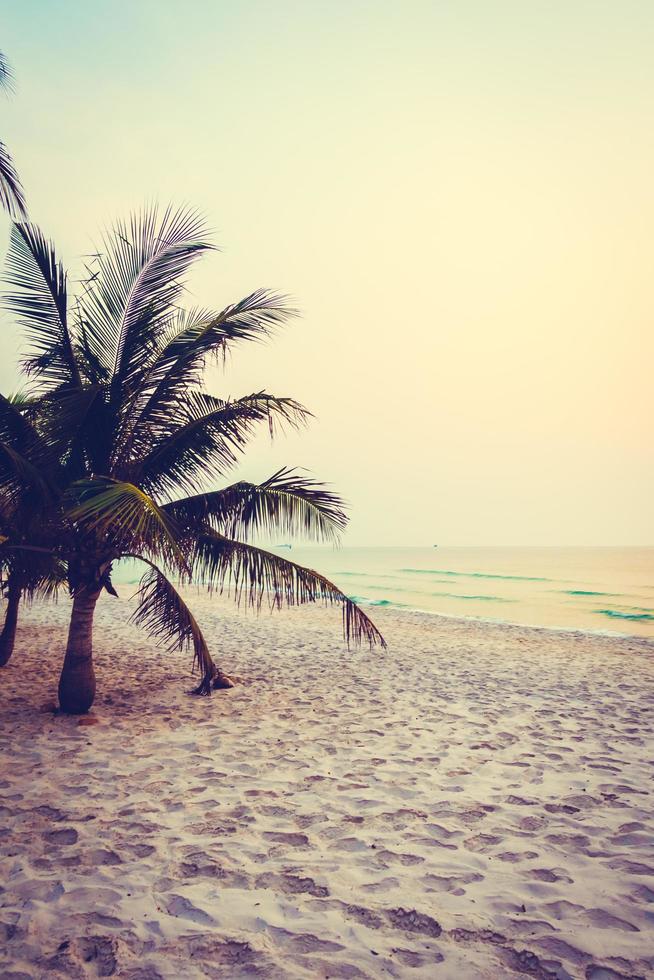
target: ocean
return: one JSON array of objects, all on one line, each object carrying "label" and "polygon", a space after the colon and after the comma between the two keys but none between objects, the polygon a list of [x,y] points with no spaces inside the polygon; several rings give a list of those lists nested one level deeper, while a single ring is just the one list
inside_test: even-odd
[{"label": "ocean", "polygon": [[[321,572],[364,607],[386,607],[481,620],[654,638],[654,548],[587,547],[508,547],[366,548],[344,547],[338,549],[323,547],[269,548],[280,555]],[[112,575],[122,594],[129,594],[127,586],[138,581],[140,570],[134,562],[122,562]]]},{"label": "ocean", "polygon": [[299,548],[275,550],[330,577],[346,594],[364,605],[417,610],[436,614],[554,628],[577,629],[654,638],[654,548],[587,547],[521,547],[349,548]]}]

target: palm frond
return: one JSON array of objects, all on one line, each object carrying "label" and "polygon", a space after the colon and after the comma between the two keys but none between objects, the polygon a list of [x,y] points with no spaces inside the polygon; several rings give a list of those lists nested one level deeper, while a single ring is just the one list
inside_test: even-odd
[{"label": "palm frond", "polygon": [[55,249],[35,224],[21,223],[13,226],[7,260],[6,282],[15,290],[4,296],[4,305],[16,314],[19,322],[26,330],[28,341],[28,355],[23,362],[24,369],[37,380],[39,391],[43,392],[64,386],[79,387],[80,378],[67,321],[67,278],[61,262],[57,260]]},{"label": "palm frond", "polygon": [[293,399],[276,397],[261,391],[229,402],[201,393],[187,394],[185,401],[179,403],[176,416],[165,415],[151,420],[149,440],[150,450],[132,464],[133,479],[149,489],[172,494],[184,490],[194,490],[210,477],[222,475],[233,467],[258,424],[264,421],[268,426],[272,437],[281,426],[299,427],[310,413]]},{"label": "palm frond", "polygon": [[139,487],[131,483],[116,481],[106,477],[76,481],[69,487],[67,518],[86,532],[98,532],[102,537],[108,552],[119,556],[126,551],[139,551],[164,556],[165,560],[182,574],[188,573],[188,566],[181,549],[178,537],[178,530],[173,519],[163,511],[153,499]]},{"label": "palm frond", "polygon": [[14,71],[5,54],[0,51],[0,87],[8,91],[13,91],[14,87]]},{"label": "palm frond", "polygon": [[226,536],[232,538],[247,539],[252,534],[275,534],[287,536],[302,536],[316,540],[335,541],[347,525],[342,499],[314,480],[297,475],[293,469],[283,468],[259,485],[242,481],[217,491],[197,494],[164,505],[163,510],[172,515],[178,525],[189,530],[207,523]]},{"label": "palm frond", "polygon": [[24,190],[11,156],[5,144],[0,141],[0,203],[12,218],[27,219],[27,208]]},{"label": "palm frond", "polygon": [[35,506],[45,506],[51,499],[51,490],[39,467],[35,465],[9,445],[0,440],[0,494],[6,494],[11,501],[15,502],[25,495],[30,494],[30,499]]},{"label": "palm frond", "polygon": [[51,449],[21,410],[20,405],[0,394],[0,494],[6,494],[12,502],[12,508],[22,496],[29,496],[30,503],[35,506],[43,506],[51,499],[52,491],[46,475],[47,471],[54,461]]},{"label": "palm frond", "polygon": [[56,600],[59,590],[67,586],[68,576],[66,562],[55,555],[39,555],[35,553],[22,552],[19,557],[20,563],[20,577],[24,594],[27,601],[31,602],[35,599]]},{"label": "palm frond", "polygon": [[190,383],[197,383],[204,368],[207,356],[224,355],[229,345],[236,342],[251,341],[260,342],[270,337],[273,331],[289,319],[298,315],[298,311],[288,305],[290,299],[285,295],[264,289],[259,289],[216,314],[208,311],[191,311],[172,323],[169,335],[165,337],[148,376],[150,386],[167,377],[170,383],[172,373]]},{"label": "palm frond", "polygon": [[95,352],[90,341],[86,322],[83,317],[78,300],[74,313],[77,325],[76,334],[75,355],[81,375],[88,384],[109,386],[110,374],[109,368]]},{"label": "palm frond", "polygon": [[24,410],[30,404],[20,396],[15,395],[8,397],[0,394],[0,439],[22,453],[23,455],[28,456],[36,450],[42,449],[40,436],[29,418],[29,413]]},{"label": "palm frond", "polygon": [[124,423],[121,442],[123,458],[132,452],[132,443],[147,433],[153,420],[166,415],[186,393],[189,388],[200,384],[207,357],[225,355],[231,344],[242,341],[261,341],[267,338],[275,328],[298,313],[287,305],[287,297],[267,290],[258,290],[217,314],[204,310],[179,311],[147,367],[143,370],[139,385],[129,409],[129,416]]},{"label": "palm frond", "polygon": [[114,399],[121,397],[122,385],[138,373],[143,359],[169,322],[175,301],[184,287],[183,278],[193,258],[213,247],[201,238],[205,233],[204,222],[195,210],[166,208],[161,216],[157,207],[153,206],[132,215],[106,232],[96,255],[96,267],[89,271],[86,291],[80,301],[79,316],[84,325],[88,349],[114,380]]},{"label": "palm frond", "polygon": [[131,621],[143,627],[155,638],[164,642],[169,650],[181,650],[193,646],[193,668],[201,671],[202,679],[195,693],[207,694],[211,693],[211,683],[217,671],[208,649],[205,639],[191,611],[177,590],[164,574],[156,565],[140,556],[136,556],[149,565],[149,569],[141,579],[136,595],[138,604]]},{"label": "palm frond", "polygon": [[106,400],[106,388],[98,384],[85,384],[78,389],[61,388],[39,398],[37,410],[39,431],[56,452],[63,480],[67,484],[83,478],[90,473],[110,473],[110,460],[115,428],[115,416]]},{"label": "palm frond", "polygon": [[359,645],[364,640],[371,646],[378,644],[385,648],[385,642],[380,632],[358,605],[321,574],[251,545],[228,539],[210,530],[197,536],[193,564],[194,575],[211,590],[232,592],[238,602],[244,600],[252,607],[260,609],[266,597],[272,609],[308,603],[341,604],[343,613],[343,631],[348,644],[352,641]]}]

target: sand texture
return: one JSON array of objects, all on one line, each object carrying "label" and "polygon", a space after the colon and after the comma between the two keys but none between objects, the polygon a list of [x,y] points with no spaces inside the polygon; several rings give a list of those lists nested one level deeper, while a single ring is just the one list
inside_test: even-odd
[{"label": "sand texture", "polygon": [[654,645],[645,641],[553,632],[386,611],[377,616],[390,644],[387,653],[348,653],[340,641],[338,613],[308,608],[255,618],[221,602],[193,599],[216,658],[243,682],[206,700],[189,696],[189,656],[163,654],[127,621],[129,604],[105,598],[98,609],[96,640],[99,691],[91,725],[51,713],[69,604],[34,608],[23,616],[15,659],[0,674],[0,978],[119,977],[141,980],[164,978],[497,978],[518,976],[597,979],[654,977],[654,743]]}]

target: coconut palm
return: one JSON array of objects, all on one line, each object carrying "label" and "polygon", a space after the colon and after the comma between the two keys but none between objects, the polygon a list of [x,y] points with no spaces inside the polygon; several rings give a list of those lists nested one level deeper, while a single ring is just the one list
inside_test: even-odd
[{"label": "coconut palm", "polygon": [[4,562],[2,589],[7,600],[4,623],[0,635],[0,667],[5,667],[10,660],[14,650],[21,600],[31,601],[36,597],[43,599],[51,599],[56,597],[58,591],[67,581],[65,565],[55,555],[51,556],[32,553],[30,562],[23,560],[12,562],[10,559]]},{"label": "coconut palm", "polygon": [[[147,567],[137,593],[135,620],[173,648],[190,646],[201,675],[196,694],[231,684],[211,657],[205,637],[178,587],[196,581],[212,592],[228,588],[235,598],[259,607],[266,598],[273,607],[309,602],[340,603],[346,640],[384,644],[380,633],[359,607],[322,575],[254,545],[251,539],[266,531],[335,541],[347,522],[340,497],[316,482],[286,468],[259,484],[242,482],[207,490],[208,483],[223,480],[237,463],[259,423],[267,424],[271,433],[306,422],[309,413],[293,399],[259,391],[228,400],[207,392],[202,381],[208,358],[223,357],[239,342],[264,340],[293,314],[285,298],[263,289],[220,311],[182,308],[186,275],[195,260],[210,250],[203,223],[194,211],[150,208],[107,231],[94,256],[76,302],[69,302],[66,274],[51,245],[33,224],[15,224],[7,263],[11,291],[6,301],[26,330],[28,349],[24,364],[39,411],[39,438],[43,453],[57,456],[58,476],[36,492],[51,495],[43,537],[54,544],[17,543],[11,535],[0,549],[9,554],[29,547],[66,563],[73,605],[58,695],[62,709],[73,714],[87,712],[95,697],[92,643],[94,609],[103,589],[115,594],[111,579],[112,566],[123,558],[136,559]],[[12,480],[26,478],[17,472],[26,460],[11,458]]]},{"label": "coconut palm", "polygon": [[[27,215],[24,191],[11,156],[4,142],[0,141],[0,202],[6,211],[13,217],[25,218]],[[10,92],[13,88],[13,72],[4,54],[0,51],[0,88]]]}]

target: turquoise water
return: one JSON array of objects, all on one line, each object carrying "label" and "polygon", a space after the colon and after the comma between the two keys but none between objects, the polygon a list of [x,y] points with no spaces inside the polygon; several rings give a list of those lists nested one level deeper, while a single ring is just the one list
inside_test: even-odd
[{"label": "turquoise water", "polygon": [[[281,556],[324,573],[343,591],[365,606],[420,610],[427,612],[548,627],[602,631],[654,638],[654,548],[321,548],[272,549]],[[138,570],[132,561],[116,568],[113,579],[117,584],[138,582]]]},{"label": "turquoise water", "polygon": [[365,605],[416,609],[429,612],[542,626],[613,632],[654,638],[654,548],[436,548],[299,548],[278,553],[326,573],[345,592]]}]

